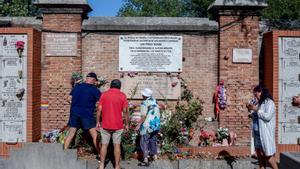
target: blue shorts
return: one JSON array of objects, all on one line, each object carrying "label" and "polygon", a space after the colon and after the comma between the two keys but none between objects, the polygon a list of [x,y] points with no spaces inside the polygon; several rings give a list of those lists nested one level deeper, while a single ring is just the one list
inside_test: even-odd
[{"label": "blue shorts", "polygon": [[71,127],[79,129],[79,128],[88,129],[94,128],[96,127],[96,123],[95,118],[89,117],[84,117],[74,114],[71,113],[68,124],[69,127]]},{"label": "blue shorts", "polygon": [[259,131],[253,131],[254,141],[254,145],[255,149],[261,149],[262,151],[262,144],[260,139],[260,135]]}]

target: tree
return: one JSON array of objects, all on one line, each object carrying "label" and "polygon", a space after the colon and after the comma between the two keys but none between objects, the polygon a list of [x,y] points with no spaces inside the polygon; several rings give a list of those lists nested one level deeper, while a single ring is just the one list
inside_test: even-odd
[{"label": "tree", "polygon": [[[144,16],[151,17],[156,16],[167,17],[165,16],[172,17],[207,17],[208,15],[207,10],[209,5],[215,1],[213,0],[124,0],[124,4],[118,12],[118,16]],[[292,20],[300,19],[300,0],[266,0],[269,6],[262,12],[262,18],[266,19],[277,20],[277,19]]]},{"label": "tree", "polygon": [[37,8],[32,4],[32,0],[0,0],[0,16],[35,16],[37,13]]},{"label": "tree", "polygon": [[121,8],[118,13],[118,16],[138,16],[153,17],[157,16],[164,17],[186,17],[184,16],[193,17],[206,17],[207,15],[207,9],[209,5],[209,4],[213,2],[213,0],[125,0],[124,4]]},{"label": "tree", "polygon": [[267,0],[268,8],[266,8],[263,12],[263,18],[267,19],[276,20],[293,20],[300,19],[300,0]]}]

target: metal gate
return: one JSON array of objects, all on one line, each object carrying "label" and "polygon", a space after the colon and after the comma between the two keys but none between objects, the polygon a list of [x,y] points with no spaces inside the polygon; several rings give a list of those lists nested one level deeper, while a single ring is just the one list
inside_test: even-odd
[{"label": "metal gate", "polygon": [[300,116],[300,108],[294,107],[291,105],[292,97],[300,94],[300,37],[280,37],[279,40],[279,107],[278,114],[279,112],[278,120],[279,124],[278,129],[279,127],[278,134],[278,144],[297,144],[297,140],[300,136],[300,125],[298,122],[298,116]]}]

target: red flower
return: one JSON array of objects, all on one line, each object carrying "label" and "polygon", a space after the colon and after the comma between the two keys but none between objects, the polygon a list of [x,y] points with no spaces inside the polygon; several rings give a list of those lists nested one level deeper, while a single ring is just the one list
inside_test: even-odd
[{"label": "red flower", "polygon": [[17,49],[24,49],[25,42],[21,41],[17,41],[15,45]]}]

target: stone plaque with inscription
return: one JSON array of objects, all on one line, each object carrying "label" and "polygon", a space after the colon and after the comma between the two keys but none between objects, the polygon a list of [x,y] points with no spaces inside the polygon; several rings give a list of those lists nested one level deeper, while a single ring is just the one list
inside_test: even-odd
[{"label": "stone plaque with inscription", "polygon": [[119,36],[119,71],[125,71],[148,72],[182,72],[182,36],[151,36],[134,35],[130,36]]},{"label": "stone plaque with inscription", "polygon": [[252,49],[248,49],[234,48],[233,51],[233,63],[252,63]]},{"label": "stone plaque with inscription", "polygon": [[77,34],[75,33],[46,33],[45,36],[45,52],[46,56],[77,56]]},{"label": "stone plaque with inscription", "polygon": [[0,34],[0,123],[0,141],[5,142],[22,142],[26,141],[27,100],[26,98],[27,94],[27,35],[10,35]]},{"label": "stone plaque with inscription", "polygon": [[180,80],[175,75],[174,77],[163,75],[153,75],[149,76],[143,75],[139,75],[134,77],[127,76],[123,76],[125,77],[121,79],[122,81],[122,90],[127,96],[127,98],[136,99],[142,99],[141,92],[144,88],[150,88],[153,92],[153,94],[154,98],[159,99],[176,99],[180,98],[181,91]]},{"label": "stone plaque with inscription", "polygon": [[298,124],[298,118],[300,115],[300,109],[292,106],[291,102],[293,97],[300,94],[300,63],[299,59],[300,53],[300,37],[279,37],[279,77],[277,82],[279,86],[278,88],[279,92],[278,113],[279,130],[278,133],[278,140],[280,144],[297,144],[297,139],[300,138],[300,124]]}]

